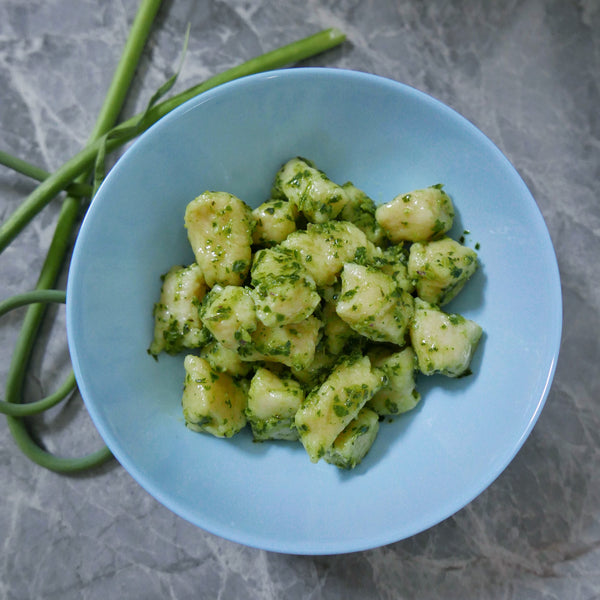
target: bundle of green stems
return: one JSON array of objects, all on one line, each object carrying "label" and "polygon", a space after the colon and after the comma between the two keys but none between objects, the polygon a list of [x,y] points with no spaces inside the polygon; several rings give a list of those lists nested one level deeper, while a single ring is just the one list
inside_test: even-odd
[{"label": "bundle of green stems", "polygon": [[23,305],[28,307],[16,342],[7,376],[4,399],[0,401],[0,413],[4,413],[14,440],[27,457],[42,467],[58,472],[76,472],[100,465],[112,456],[107,446],[85,456],[73,458],[57,456],[49,452],[34,440],[27,426],[26,417],[46,411],[71,395],[77,384],[72,370],[57,391],[37,401],[24,402],[24,384],[31,355],[37,340],[47,304],[66,302],[65,290],[53,289],[67,257],[74,233],[85,209],[102,179],[104,158],[106,154],[117,150],[181,104],[207,90],[240,77],[285,67],[319,54],[342,43],[346,37],[338,29],[327,29],[251,59],[169,98],[160,100],[175,84],[176,74],[154,95],[145,111],[117,124],[124,103],[148,38],[155,23],[161,0],[142,0],[87,146],[52,173],[0,150],[0,164],[41,182],[0,227],[0,254],[45,206],[58,197],[62,197],[62,204],[56,221],[55,230],[35,288],[0,301],[0,316]]}]

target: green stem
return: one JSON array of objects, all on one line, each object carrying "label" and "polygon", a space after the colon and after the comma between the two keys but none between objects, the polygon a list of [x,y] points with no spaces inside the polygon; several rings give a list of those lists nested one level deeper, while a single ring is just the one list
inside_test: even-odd
[{"label": "green stem", "polygon": [[[50,173],[22,159],[0,150],[0,164],[40,182],[50,177]],[[81,197],[91,197],[92,191],[92,186],[82,183],[74,182],[63,188],[69,193],[74,196]]]},{"label": "green stem", "polygon": [[[16,403],[12,403],[0,400],[0,412],[15,417],[19,417],[28,416],[42,412],[56,405],[75,389],[76,381],[72,371],[58,390],[49,396],[38,401],[24,404]],[[10,311],[26,305],[42,303],[44,304],[54,302],[64,303],[66,299],[66,295],[64,291],[56,290],[36,290],[13,296],[1,302],[0,303],[0,317]]]},{"label": "green stem", "polygon": [[39,304],[56,303],[65,303],[66,299],[66,295],[64,291],[60,290],[36,290],[12,296],[0,302],[0,318],[11,311],[27,305],[41,303]]},{"label": "green stem", "polygon": [[[238,78],[252,74],[280,68],[300,61],[325,51],[338,45],[345,40],[345,35],[337,29],[328,29],[252,59],[238,66],[234,67],[156,105],[146,113],[142,127],[147,128],[182,103],[209,89]],[[0,227],[0,254],[33,217],[45,206],[67,185],[92,166],[101,144],[101,140],[89,144],[83,150],[66,162],[48,178],[38,186]],[[136,128],[141,115],[137,115],[118,125],[113,131],[133,130],[128,136],[122,136],[107,143],[107,151],[111,151],[124,144],[140,133]]]},{"label": "green stem", "polygon": [[96,123],[91,135],[92,140],[98,139],[113,127],[120,113],[127,95],[129,87],[135,73],[156,15],[162,0],[143,0],[139,8],[131,28],[119,62],[117,66],[103,104],[97,118]]},{"label": "green stem", "polygon": [[[208,90],[238,78],[257,73],[277,69],[309,58],[332,48],[342,43],[346,38],[345,34],[335,28],[330,28],[249,60],[237,66],[227,70],[156,105],[147,117],[149,126],[183,103]],[[120,124],[116,129],[131,127],[137,120],[139,116],[135,116],[127,121]]]},{"label": "green stem", "polygon": [[77,383],[73,371],[71,371],[58,389],[53,393],[40,400],[23,404],[15,404],[4,401],[0,401],[0,413],[8,415],[12,417],[25,417],[30,416],[44,412],[61,402],[75,390]]},{"label": "green stem", "polygon": [[7,420],[16,443],[24,454],[31,460],[40,466],[53,471],[63,473],[71,473],[85,470],[98,466],[102,464],[112,457],[110,450],[105,446],[94,452],[85,456],[73,458],[55,456],[41,449],[31,438],[22,420],[14,417],[7,416]]},{"label": "green stem", "polygon": [[[138,10],[128,38],[91,136],[92,141],[98,139],[113,126],[122,108],[128,90],[160,4],[160,0],[143,0]],[[27,311],[12,358],[7,377],[6,388],[6,403],[21,404],[25,374],[37,333],[43,319],[45,305],[33,304]],[[71,196],[66,196],[58,217],[56,229],[36,286],[36,290],[46,290],[54,285],[62,266],[79,215],[79,201]],[[104,461],[111,455],[106,447],[89,456],[79,459],[55,457],[41,448],[31,439],[22,419],[12,416],[7,416],[9,428],[16,442],[24,453],[35,462],[47,468],[58,471],[72,471],[89,467]],[[86,176],[86,167],[76,174],[82,178]],[[53,197],[60,189],[52,193]]]}]

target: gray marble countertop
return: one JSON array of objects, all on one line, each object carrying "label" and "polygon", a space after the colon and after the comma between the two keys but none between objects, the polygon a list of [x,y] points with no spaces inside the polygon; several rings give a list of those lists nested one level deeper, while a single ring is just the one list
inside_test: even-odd
[{"label": "gray marble countertop", "polygon": [[[171,0],[162,5],[125,108],[125,117],[137,112],[176,66],[187,22],[192,23],[189,49],[177,90],[270,49],[333,25],[348,33],[347,43],[305,64],[363,70],[404,82],[445,102],[474,123],[500,147],[526,181],[546,220],[556,251],[561,272],[564,307],[563,341],[555,379],[543,413],[525,445],[502,475],[467,507],[428,531],[386,547],[348,555],[312,557],[281,555],[240,546],[192,527],[154,500],[114,461],[83,475],[59,475],[32,464],[15,446],[4,418],[0,417],[0,599],[178,598],[235,599],[532,599],[590,600],[600,598],[600,221],[600,4],[595,0],[432,0],[428,2],[380,0]],[[1,0],[0,5],[0,148],[52,171],[80,149],[90,133],[137,8],[136,0]],[[0,299],[34,288],[61,204],[59,200],[46,208],[0,256]],[[76,455],[96,449],[101,442],[80,400],[76,397],[32,421],[32,428],[49,450],[65,455]],[[26,399],[38,398],[55,389],[69,369],[63,308],[52,307],[26,380]],[[0,220],[4,220],[34,187],[29,179],[0,166]],[[4,383],[23,313],[21,309],[4,316],[0,325],[0,383]]]}]

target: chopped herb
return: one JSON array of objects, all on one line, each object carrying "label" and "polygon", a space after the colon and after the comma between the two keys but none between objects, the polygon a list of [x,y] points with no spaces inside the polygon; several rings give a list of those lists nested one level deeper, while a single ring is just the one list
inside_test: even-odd
[{"label": "chopped herb", "polygon": [[246,260],[237,260],[233,262],[232,268],[233,272],[238,273],[242,272],[246,269],[248,264]]}]

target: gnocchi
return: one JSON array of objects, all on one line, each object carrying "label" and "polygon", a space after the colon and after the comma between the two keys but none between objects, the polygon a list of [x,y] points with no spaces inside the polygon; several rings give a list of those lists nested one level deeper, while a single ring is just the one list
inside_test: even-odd
[{"label": "gnocchi", "polygon": [[454,378],[469,374],[471,361],[484,331],[476,322],[442,310],[463,288],[479,267],[477,252],[448,236],[454,221],[454,204],[440,184],[400,194],[379,206],[353,183],[336,184],[309,159],[294,157],[275,173],[270,196],[254,210],[238,197],[223,191],[206,191],[186,205],[184,221],[195,262],[188,266],[175,266],[164,275],[158,302],[154,306],[154,336],[148,352],[152,355],[184,353],[183,417],[190,430],[228,438],[247,428],[256,441],[275,440],[300,443],[311,462],[323,461],[342,469],[352,469],[361,463],[376,439],[382,422],[412,411],[422,400],[418,387],[418,375],[441,375]]}]

